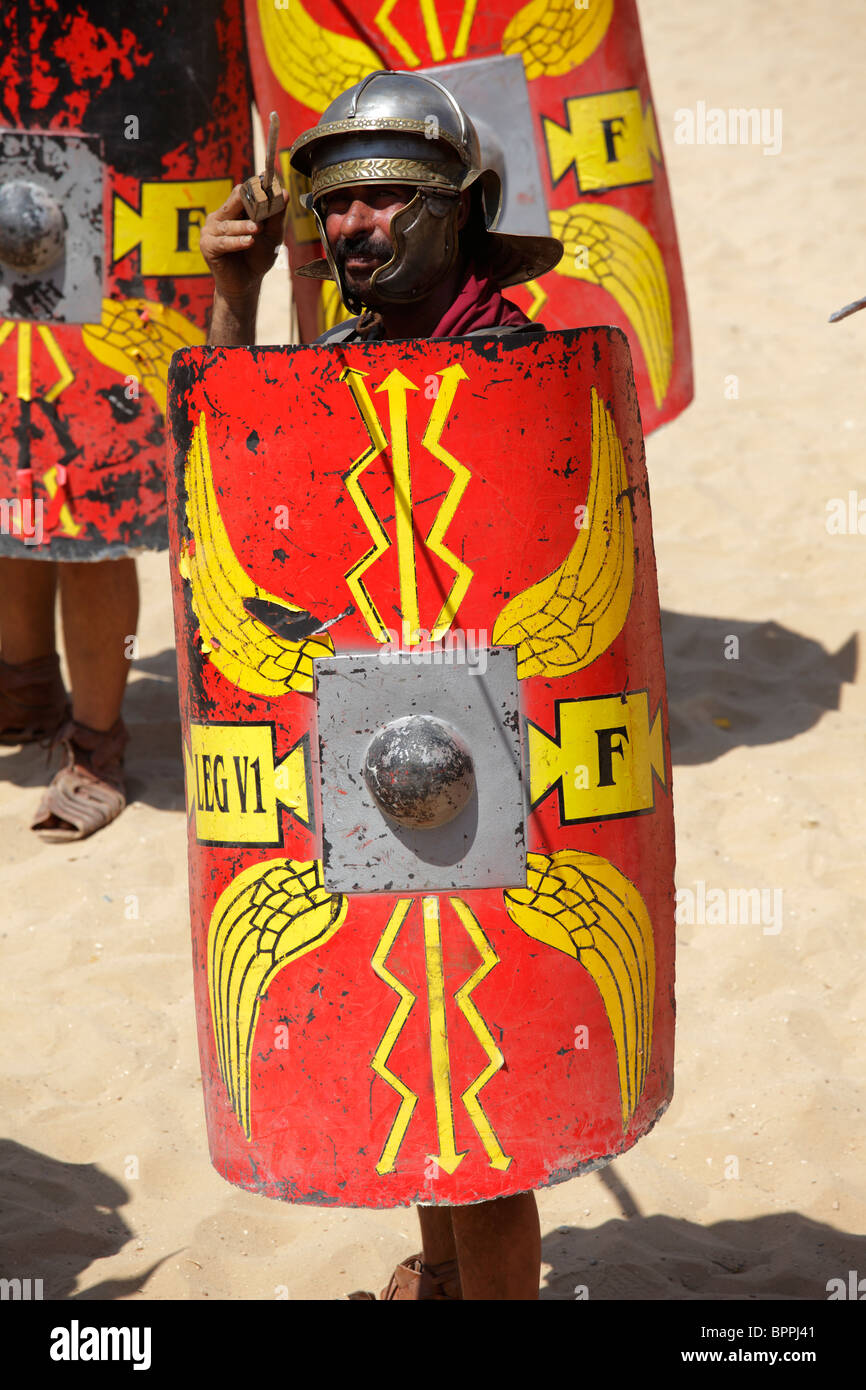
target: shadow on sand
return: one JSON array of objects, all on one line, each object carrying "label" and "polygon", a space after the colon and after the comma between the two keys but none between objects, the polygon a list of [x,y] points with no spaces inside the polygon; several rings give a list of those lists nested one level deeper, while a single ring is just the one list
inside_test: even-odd
[{"label": "shadow on sand", "polygon": [[850,1270],[866,1272],[866,1236],[840,1231],[793,1211],[707,1225],[663,1215],[644,1216],[612,1164],[597,1174],[619,1204],[623,1216],[595,1228],[559,1227],[542,1241],[542,1261],[551,1266],[540,1294],[541,1300],[651,1300],[655,1301],[712,1300],[826,1300],[828,1280],[840,1278],[848,1284]]},{"label": "shadow on sand", "polygon": [[[142,1290],[155,1270],[176,1252],[170,1252],[128,1279],[109,1279],[81,1293],[74,1292],[79,1277],[95,1261],[115,1256],[133,1236],[119,1209],[130,1200],[126,1188],[93,1164],[66,1163],[7,1139],[0,1141],[0,1279],[21,1281],[21,1291],[28,1287],[33,1298],[40,1280],[43,1300],[111,1300],[127,1297]],[[15,1298],[14,1287],[4,1286],[4,1298]]]}]

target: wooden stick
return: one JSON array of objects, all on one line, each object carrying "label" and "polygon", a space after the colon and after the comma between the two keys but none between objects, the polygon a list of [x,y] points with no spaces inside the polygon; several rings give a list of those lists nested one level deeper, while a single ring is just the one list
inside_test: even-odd
[{"label": "wooden stick", "polygon": [[273,181],[277,146],[279,135],[279,118],[276,111],[271,111],[270,118],[264,180],[264,188],[270,197],[270,191]]},{"label": "wooden stick", "polygon": [[866,307],[866,296],[865,296],[847,305],[829,316],[829,322],[837,322]]}]

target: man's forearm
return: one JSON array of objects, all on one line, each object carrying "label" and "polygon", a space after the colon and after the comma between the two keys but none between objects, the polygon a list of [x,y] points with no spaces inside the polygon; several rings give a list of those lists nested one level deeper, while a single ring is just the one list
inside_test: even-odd
[{"label": "man's forearm", "polygon": [[246,346],[253,345],[255,341],[255,327],[259,293],[258,288],[240,301],[228,301],[217,288],[215,292],[208,340],[209,344],[219,346]]}]

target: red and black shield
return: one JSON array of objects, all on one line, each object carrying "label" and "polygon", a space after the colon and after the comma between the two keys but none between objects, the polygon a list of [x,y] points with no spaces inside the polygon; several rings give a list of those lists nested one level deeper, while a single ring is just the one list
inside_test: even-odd
[{"label": "red and black shield", "polygon": [[[214,1165],[232,1182],[283,1199],[368,1206],[473,1202],[536,1188],[587,1170],[634,1144],[671,1098],[673,1031],[673,829],[664,678],[647,479],[628,343],[619,329],[585,329],[539,336],[257,349],[186,349],[173,360],[169,412],[176,454],[170,488],[172,563],[187,783],[193,956],[207,1118]],[[436,798],[443,786],[451,800],[443,819]]]},{"label": "red and black shield", "polygon": [[250,99],[240,0],[206,0],[185,7],[164,1],[126,6],[103,0],[67,5],[54,0],[29,0],[3,7],[0,34],[0,207],[13,223],[36,204],[52,206],[67,230],[62,257],[43,272],[3,263],[0,278],[0,493],[3,505],[0,554],[64,560],[98,559],[167,545],[163,459],[166,379],[172,353],[181,346],[202,343],[213,284],[197,244],[201,225],[251,167]]}]

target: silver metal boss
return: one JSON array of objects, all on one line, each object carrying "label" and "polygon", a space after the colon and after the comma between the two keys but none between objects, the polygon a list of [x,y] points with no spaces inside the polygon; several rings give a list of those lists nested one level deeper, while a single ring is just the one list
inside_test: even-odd
[{"label": "silver metal boss", "polygon": [[514,648],[491,648],[478,651],[476,663],[445,664],[442,651],[400,653],[386,665],[378,651],[321,658],[315,661],[321,779],[324,881],[330,892],[428,891],[525,885],[524,800],[521,771],[518,686]]}]

